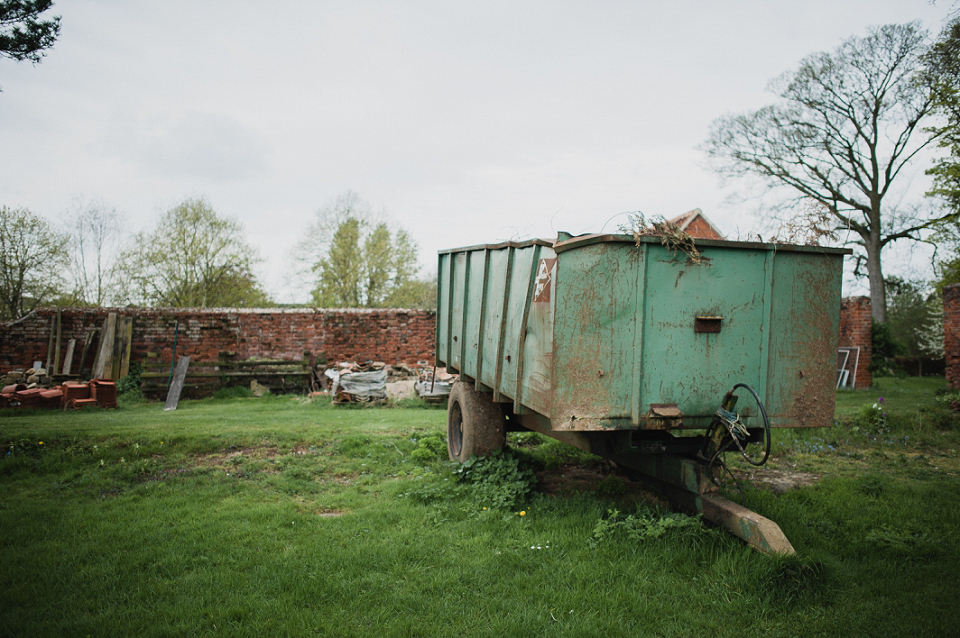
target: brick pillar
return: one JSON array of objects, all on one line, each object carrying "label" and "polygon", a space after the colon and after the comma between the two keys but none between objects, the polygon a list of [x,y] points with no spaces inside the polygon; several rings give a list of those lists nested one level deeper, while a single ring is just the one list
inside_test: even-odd
[{"label": "brick pillar", "polygon": [[841,300],[839,347],[860,347],[860,352],[854,384],[854,388],[866,388],[872,386],[872,375],[868,368],[872,359],[872,309],[869,296],[845,298]]},{"label": "brick pillar", "polygon": [[945,373],[947,383],[950,388],[960,388],[960,284],[953,284],[945,287],[943,291],[943,308],[944,344],[946,368]]}]

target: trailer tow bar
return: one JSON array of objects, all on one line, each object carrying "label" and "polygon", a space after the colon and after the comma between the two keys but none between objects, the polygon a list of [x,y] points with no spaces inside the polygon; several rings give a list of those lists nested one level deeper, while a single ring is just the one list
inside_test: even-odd
[{"label": "trailer tow bar", "polygon": [[[649,482],[682,509],[701,515],[764,553],[773,554],[794,554],[794,548],[776,523],[716,493],[718,483],[715,474],[718,468],[723,472],[729,472],[721,457],[728,450],[737,449],[747,462],[757,466],[765,464],[770,454],[770,424],[764,408],[756,392],[747,385],[738,383],[724,397],[723,402],[705,436],[703,448],[694,458],[677,454],[635,455],[613,455],[611,459],[644,475],[644,479]],[[737,401],[736,390],[744,388],[757,404],[756,412],[750,412],[750,417],[761,417],[764,452],[760,458],[755,458],[746,452],[747,443],[757,440],[761,428],[748,429],[741,418],[743,413],[735,412]]]}]

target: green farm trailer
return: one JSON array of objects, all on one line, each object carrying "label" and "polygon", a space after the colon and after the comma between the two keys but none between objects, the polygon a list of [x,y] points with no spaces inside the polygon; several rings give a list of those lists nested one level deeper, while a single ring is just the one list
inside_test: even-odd
[{"label": "green farm trailer", "polygon": [[534,430],[604,457],[641,476],[683,509],[702,514],[765,552],[793,552],[778,525],[716,494],[715,483],[725,449],[741,452],[747,460],[760,465],[769,454],[771,428],[824,427],[833,420],[842,265],[846,249],[697,239],[695,250],[673,250],[656,236],[595,235],[571,236],[562,232],[554,242],[535,240],[452,249],[439,253],[436,347],[436,364],[461,374],[450,395],[448,411],[448,448],[451,459],[463,461],[503,447],[507,430]]}]

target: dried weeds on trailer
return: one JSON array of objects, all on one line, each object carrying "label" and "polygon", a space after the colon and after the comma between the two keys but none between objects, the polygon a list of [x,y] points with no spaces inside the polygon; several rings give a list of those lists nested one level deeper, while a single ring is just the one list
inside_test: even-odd
[{"label": "dried weeds on trailer", "polygon": [[642,212],[630,213],[628,224],[622,225],[619,229],[622,233],[632,234],[638,246],[642,244],[641,237],[655,236],[660,238],[662,244],[675,255],[679,251],[687,255],[693,263],[701,263],[702,258],[695,244],[694,238],[676,224],[667,220],[662,216],[655,216],[650,219],[649,224]]},{"label": "dried weeds on trailer", "polygon": [[821,241],[836,242],[839,238],[837,233],[832,227],[833,223],[828,210],[825,206],[813,200],[808,199],[794,217],[780,225],[775,235],[769,239],[769,243],[800,244],[810,246],[821,246]]}]

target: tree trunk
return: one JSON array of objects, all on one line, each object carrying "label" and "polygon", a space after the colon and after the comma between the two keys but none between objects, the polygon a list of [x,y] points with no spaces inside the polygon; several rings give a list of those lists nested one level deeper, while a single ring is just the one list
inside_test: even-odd
[{"label": "tree trunk", "polygon": [[887,314],[885,284],[882,272],[880,255],[881,251],[880,233],[879,224],[872,228],[868,236],[864,237],[864,246],[866,251],[867,269],[869,283],[872,315],[873,320],[878,323],[886,323]]}]

